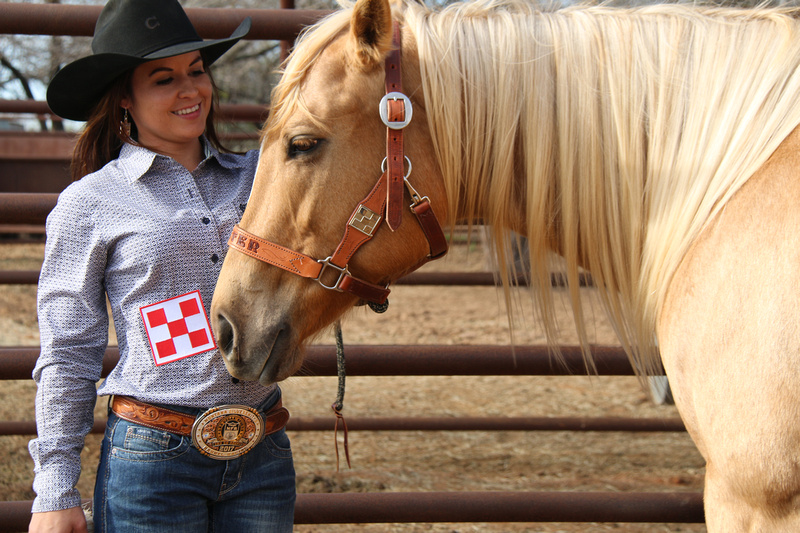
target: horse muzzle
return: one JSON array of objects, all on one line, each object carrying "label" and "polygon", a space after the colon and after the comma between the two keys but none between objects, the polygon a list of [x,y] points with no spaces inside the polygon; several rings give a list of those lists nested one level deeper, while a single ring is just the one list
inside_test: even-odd
[{"label": "horse muzzle", "polygon": [[244,381],[258,381],[266,386],[284,380],[293,374],[300,365],[302,359],[297,348],[293,347],[291,328],[286,321],[280,321],[271,327],[259,328],[256,335],[246,334],[242,329],[237,327],[236,322],[222,311],[212,313],[212,324],[219,349],[228,371],[232,377]]}]

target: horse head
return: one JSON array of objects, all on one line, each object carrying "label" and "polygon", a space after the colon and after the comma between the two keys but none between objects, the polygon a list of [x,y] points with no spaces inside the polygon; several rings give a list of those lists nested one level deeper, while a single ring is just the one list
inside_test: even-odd
[{"label": "horse head", "polygon": [[[380,114],[378,108],[398,105],[385,99],[387,58],[398,43],[388,0],[359,0],[352,10],[339,11],[319,23],[298,41],[272,98],[272,110],[262,136],[261,153],[251,197],[240,224],[229,241],[232,248],[225,259],[212,302],[211,319],[220,350],[231,374],[238,379],[274,383],[294,374],[302,364],[304,343],[362,300],[383,301],[391,282],[425,262],[432,252],[424,227],[406,209],[419,198],[415,190],[428,197],[440,216],[447,216],[443,183],[431,147],[414,38],[405,31],[402,36],[402,84],[405,97],[397,119]],[[387,162],[387,144],[396,130],[386,127],[412,118],[403,130],[405,151]],[[399,166],[399,176],[392,185],[389,167]]]}]

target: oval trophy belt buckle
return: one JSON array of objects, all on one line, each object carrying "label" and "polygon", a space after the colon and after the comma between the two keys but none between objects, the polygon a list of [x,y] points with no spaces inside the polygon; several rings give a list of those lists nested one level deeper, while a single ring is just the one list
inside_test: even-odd
[{"label": "oval trophy belt buckle", "polygon": [[224,405],[212,408],[198,416],[192,427],[192,441],[200,452],[209,457],[220,460],[235,459],[247,453],[262,440],[265,428],[263,420],[259,412],[251,407],[239,405]]}]

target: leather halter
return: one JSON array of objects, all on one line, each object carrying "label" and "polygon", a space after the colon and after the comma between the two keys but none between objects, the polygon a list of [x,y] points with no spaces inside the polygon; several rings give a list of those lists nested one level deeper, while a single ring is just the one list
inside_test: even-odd
[{"label": "leather halter", "polygon": [[[402,206],[405,185],[413,202],[410,206],[428,241],[430,253],[422,263],[445,256],[448,248],[443,230],[426,196],[421,197],[408,181],[412,166],[403,149],[403,130],[412,118],[411,100],[402,93],[400,38],[399,24],[395,21],[393,28],[393,49],[385,60],[386,93],[380,102],[379,111],[382,120],[387,127],[387,155],[382,166],[382,174],[371,191],[354,210],[345,229],[343,237],[333,254],[324,260],[319,260],[276,244],[249,233],[236,225],[228,241],[230,248],[303,277],[314,279],[327,289],[350,293],[365,301],[384,304],[389,293],[388,286],[382,286],[354,277],[348,269],[349,260],[362,245],[371,239],[385,215],[388,227],[393,231],[399,227],[402,220]],[[332,272],[336,282],[330,283],[322,279],[328,269]],[[407,162],[408,174],[403,172]]]}]

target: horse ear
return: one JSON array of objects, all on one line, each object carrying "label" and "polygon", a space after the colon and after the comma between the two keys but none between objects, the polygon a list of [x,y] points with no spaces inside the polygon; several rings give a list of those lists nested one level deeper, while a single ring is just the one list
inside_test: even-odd
[{"label": "horse ear", "polygon": [[373,66],[381,63],[392,46],[392,21],[389,0],[358,0],[354,7],[351,22],[351,35],[354,39],[356,56],[361,63],[366,66]]}]

